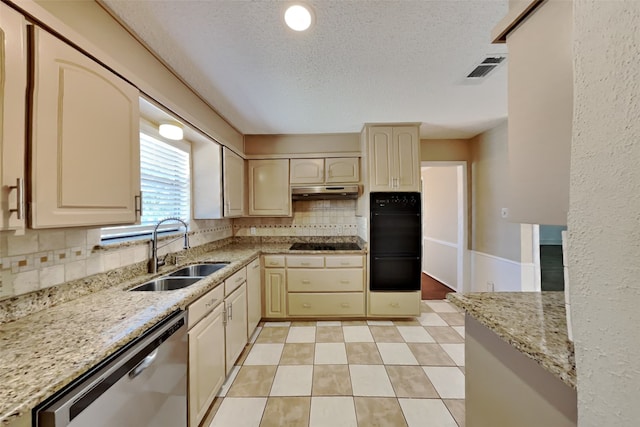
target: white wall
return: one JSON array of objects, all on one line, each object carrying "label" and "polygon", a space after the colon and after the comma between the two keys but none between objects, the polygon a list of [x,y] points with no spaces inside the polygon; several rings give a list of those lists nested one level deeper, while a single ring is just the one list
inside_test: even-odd
[{"label": "white wall", "polygon": [[574,123],[572,145],[569,223],[569,275],[577,374],[579,426],[637,426],[640,419],[638,399],[640,339],[640,167],[640,26],[640,2],[635,0],[617,1],[579,1],[574,3],[574,68]]}]

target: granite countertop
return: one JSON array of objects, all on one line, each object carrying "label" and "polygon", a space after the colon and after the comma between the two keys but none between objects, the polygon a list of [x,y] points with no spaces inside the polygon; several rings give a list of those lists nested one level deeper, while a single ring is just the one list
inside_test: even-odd
[{"label": "granite countertop", "polygon": [[573,343],[568,340],[563,292],[497,292],[493,293],[448,294],[447,299],[457,306],[463,309],[472,317],[495,333],[522,353],[532,359],[572,388],[576,390],[576,375]]},{"label": "granite countertop", "polygon": [[[228,266],[187,288],[168,292],[126,292],[131,288],[150,279],[174,270],[180,266],[163,267],[159,275],[143,274],[133,278],[124,279],[117,285],[54,306],[0,325],[0,424],[6,425],[29,413],[33,408],[111,354],[175,311],[185,308],[204,294],[222,283],[225,279],[262,254],[277,254],[328,253],[316,251],[289,251],[290,243],[271,243],[267,244],[230,244],[209,252],[188,257],[180,265],[210,261],[230,261]],[[339,251],[330,253],[366,253],[362,251]]]}]

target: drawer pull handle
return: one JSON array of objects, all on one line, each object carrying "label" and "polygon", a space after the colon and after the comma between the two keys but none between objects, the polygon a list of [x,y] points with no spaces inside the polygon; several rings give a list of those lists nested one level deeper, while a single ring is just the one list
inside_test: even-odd
[{"label": "drawer pull handle", "polygon": [[304,308],[311,308],[311,305],[306,303],[305,303],[301,306]]},{"label": "drawer pull handle", "polygon": [[309,284],[312,282],[309,280],[305,280],[307,279],[300,281],[304,284]]},{"label": "drawer pull handle", "polygon": [[399,308],[400,306],[401,305],[397,302],[393,302],[395,303],[390,303],[390,306],[394,308]]},{"label": "drawer pull handle", "polygon": [[351,282],[348,280],[341,280],[340,283],[343,284],[348,284]]},{"label": "drawer pull handle", "polygon": [[255,269],[260,267],[260,264],[256,264],[251,268]]},{"label": "drawer pull handle", "polygon": [[207,308],[213,306],[218,299],[217,298],[213,298],[213,299],[206,303],[205,305]]},{"label": "drawer pull handle", "polygon": [[245,278],[241,277],[238,277],[235,281],[235,283],[239,283]]},{"label": "drawer pull handle", "polygon": [[340,265],[344,266],[348,266],[351,264],[348,262],[341,262]]},{"label": "drawer pull handle", "polygon": [[274,265],[274,266],[278,265],[278,262],[274,261],[270,261],[269,264],[270,265]]},{"label": "drawer pull handle", "polygon": [[346,308],[350,308],[350,304],[348,303],[341,303],[341,307]]},{"label": "drawer pull handle", "polygon": [[311,264],[308,262],[301,262],[301,265],[305,266],[309,266]]}]

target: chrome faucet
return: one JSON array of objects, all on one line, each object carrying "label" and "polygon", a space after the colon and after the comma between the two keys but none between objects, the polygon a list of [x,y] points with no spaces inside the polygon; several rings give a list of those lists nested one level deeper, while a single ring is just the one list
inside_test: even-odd
[{"label": "chrome faucet", "polygon": [[159,248],[163,247],[173,242],[179,238],[177,238],[172,240],[166,243],[161,246],[158,246],[157,238],[158,232],[158,227],[163,223],[167,221],[177,221],[183,224],[185,228],[185,231],[183,236],[184,240],[184,249],[189,249],[188,226],[185,221],[184,221],[179,218],[170,217],[159,221],[155,226],[153,231],[152,244],[151,248],[152,252],[152,258],[149,264],[149,273],[157,273],[159,267],[165,265],[165,259],[159,261],[157,252]]}]

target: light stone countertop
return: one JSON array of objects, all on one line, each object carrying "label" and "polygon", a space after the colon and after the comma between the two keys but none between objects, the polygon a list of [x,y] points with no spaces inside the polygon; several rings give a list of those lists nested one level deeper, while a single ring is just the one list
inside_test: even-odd
[{"label": "light stone countertop", "polygon": [[465,310],[467,314],[488,328],[516,349],[539,364],[546,370],[576,390],[576,375],[573,343],[568,340],[563,292],[495,292],[493,293],[448,294],[447,299],[457,306]]},{"label": "light stone countertop", "polygon": [[[184,289],[166,292],[127,292],[131,287],[178,268],[178,266],[163,267],[159,275],[144,274],[137,277],[124,279],[120,284],[59,304],[0,325],[0,421],[0,425],[7,425],[31,412],[34,407],[84,373],[117,350],[175,311],[185,308],[204,294],[219,285],[229,276],[262,254],[329,254],[325,252],[299,251],[289,251],[290,243],[244,244],[237,243],[224,246],[212,251],[185,259],[180,265],[211,261],[230,261],[229,266]],[[332,251],[330,254],[367,253],[363,251]]]}]

